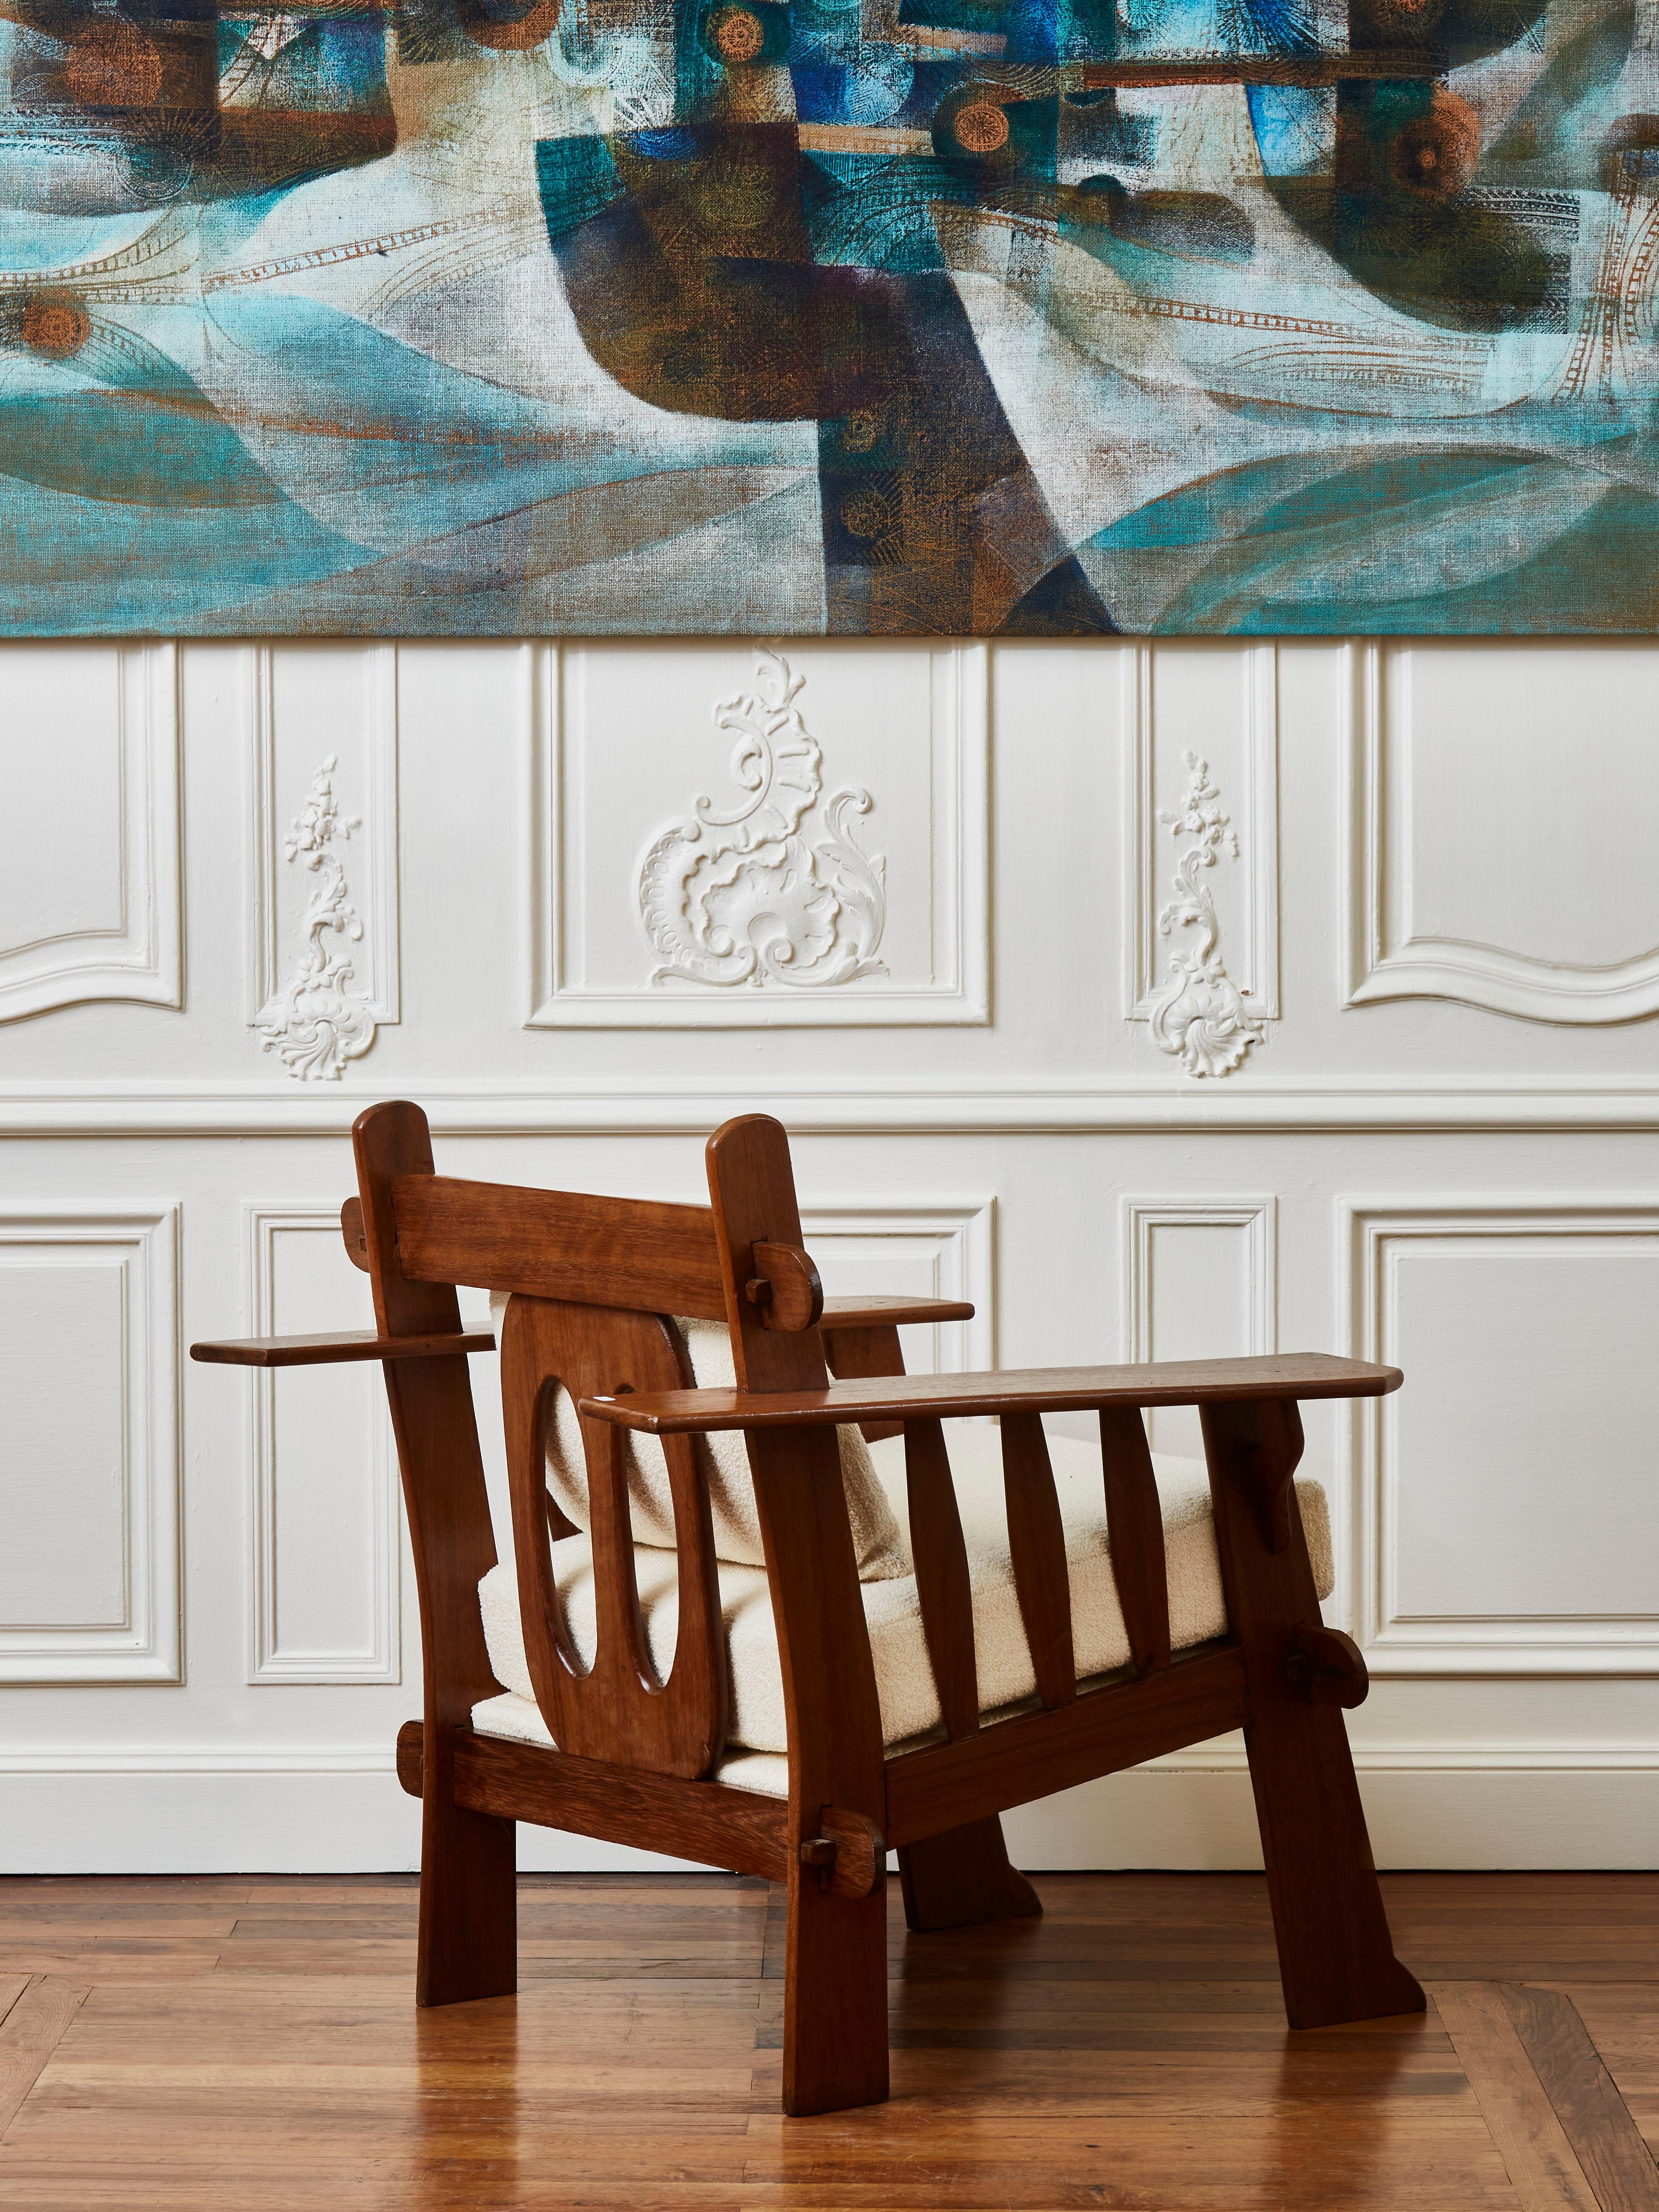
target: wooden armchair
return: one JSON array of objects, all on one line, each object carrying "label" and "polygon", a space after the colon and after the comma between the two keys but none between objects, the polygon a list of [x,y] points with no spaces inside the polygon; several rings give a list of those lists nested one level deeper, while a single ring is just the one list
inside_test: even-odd
[{"label": "wooden armchair", "polygon": [[[1000,1811],[1243,1726],[1290,2021],[1302,2028],[1422,2008],[1422,1991],[1393,1955],[1340,1709],[1365,1695],[1364,1664],[1349,1639],[1323,1626],[1293,1477],[1302,1447],[1298,1399],[1378,1395],[1399,1387],[1398,1370],[1318,1355],[931,1377],[903,1374],[898,1324],[971,1312],[963,1305],[825,1300],[802,1238],[785,1131],[762,1115],[728,1121],[708,1143],[709,1208],[574,1195],[438,1177],[418,1107],[376,1105],[354,1127],[360,1194],[342,1212],[348,1250],[371,1277],[377,1328],[359,1337],[194,1346],[195,1358],[270,1366],[350,1358],[382,1360],[401,1464],[422,1608],[425,1717],[399,1732],[398,1773],[424,1810],[416,2002],[432,2005],[511,1993],[516,1986],[514,1823],[520,1819],[769,1878],[788,1889],[783,2102],[796,2115],[872,2103],[887,2096],[884,1856],[896,1846],[910,1925],[934,1929],[1041,1910],[1004,1850]],[[746,1438],[787,1720],[787,1796],[729,1782],[727,1650],[708,1483],[692,1438],[729,1430]],[[920,1741],[886,1742],[836,1427],[902,1436],[915,1588],[941,1723]],[[973,1585],[942,1422],[999,1415],[1007,1547],[1036,1694],[987,1722],[976,1680]],[[479,1585],[496,1563],[465,1357],[493,1339],[460,1330],[456,1285],[507,1292],[500,1357],[523,1653],[535,1702],[502,1694],[481,1619]],[[1224,1632],[1173,1652],[1164,1517],[1140,1409],[1200,1406],[1225,1614]],[[1041,1414],[1097,1411],[1110,1559],[1128,1662],[1079,1683],[1065,1531]],[[641,1608],[624,1455],[629,1431],[661,1440],[672,1503],[678,1614],[671,1666],[653,1662]],[[586,1476],[594,1657],[582,1668],[554,1565],[579,1533],[549,1494],[546,1437],[560,1388],[579,1403]],[[676,1317],[726,1324],[736,1387],[697,1389]],[[521,1706],[540,1741],[486,1732],[491,1710]]]}]

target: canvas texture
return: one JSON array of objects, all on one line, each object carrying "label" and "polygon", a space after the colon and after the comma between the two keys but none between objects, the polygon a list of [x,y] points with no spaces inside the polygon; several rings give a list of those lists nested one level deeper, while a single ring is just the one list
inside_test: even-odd
[{"label": "canvas texture", "polygon": [[[1015,1589],[1003,1494],[1000,1431],[991,1425],[954,1422],[946,1431],[969,1567],[981,1705],[988,1715],[1035,1695],[1036,1679]],[[1065,1532],[1076,1664],[1080,1680],[1127,1664],[1130,1654],[1111,1559],[1098,1447],[1073,1439],[1050,1437],[1049,1450]],[[1201,1462],[1155,1453],[1152,1462],[1163,1510],[1172,1650],[1183,1650],[1225,1632],[1227,1622],[1206,1468]],[[723,1565],[720,1573],[731,1690],[729,1736],[736,1752],[783,1753],[787,1745],[781,1667],[766,1576],[757,1569]],[[890,1749],[939,1727],[941,1716],[925,1639],[916,1579],[909,1573],[861,1585],[885,1740]],[[474,1707],[474,1724],[484,1732],[551,1741],[535,1702],[524,1648],[514,1567],[502,1562],[481,1581],[479,1599],[493,1672],[508,1693]],[[636,1548],[636,1574],[650,1656],[660,1676],[671,1669],[678,1620],[674,1553]],[[552,1545],[555,1571],[573,1644],[585,1665],[595,1650],[595,1589],[588,1539],[575,1535]],[[1330,1595],[1334,1575],[1328,1500],[1318,1480],[1301,1477],[1295,1486],[1319,1595]],[[902,1437],[875,1444],[871,1455],[896,1520],[908,1530]],[[771,1788],[765,1769],[750,1768],[749,1786]]]},{"label": "canvas texture", "polygon": [[[717,1559],[764,1570],[764,1555],[745,1439],[738,1431],[693,1435],[692,1448],[708,1486]],[[849,1522],[861,1580],[908,1575],[912,1565],[906,1534],[896,1519],[861,1432],[854,1425],[836,1430]],[[672,1550],[675,1541],[672,1492],[661,1443],[651,1437],[623,1431],[623,1463],[635,1544]],[[555,1392],[547,1442],[547,1486],[566,1517],[585,1532],[591,1525],[580,1422],[568,1391]],[[680,1317],[674,1324],[684,1336],[698,1388],[732,1389],[736,1379],[728,1331],[725,1323]],[[507,1297],[497,1291],[490,1298],[492,1322],[499,1342]]]},{"label": "canvas texture", "polygon": [[1659,498],[1652,450],[1659,229],[1659,53],[1647,15],[1610,0],[6,0],[0,46],[0,633],[221,635],[1650,633],[1659,617]]}]

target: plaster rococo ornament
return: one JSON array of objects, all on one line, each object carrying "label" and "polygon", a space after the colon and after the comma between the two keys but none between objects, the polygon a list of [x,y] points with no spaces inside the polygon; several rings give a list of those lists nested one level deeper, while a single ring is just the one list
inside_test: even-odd
[{"label": "plaster rococo ornament", "polygon": [[362,921],[351,902],[344,867],[335,848],[361,826],[361,817],[341,815],[331,783],[338,759],[332,754],[322,763],[284,842],[284,860],[290,865],[299,860],[319,878],[302,920],[303,946],[288,981],[256,1025],[263,1038],[262,1050],[276,1050],[288,1073],[300,1080],[337,1080],[347,1061],[362,1056],[374,1042],[377,1024],[366,995],[354,989],[354,967],[349,947],[364,936]]},{"label": "plaster rococo ornament", "polygon": [[[714,706],[716,726],[736,735],[731,775],[745,797],[732,811],[716,811],[709,796],[696,797],[690,817],[665,828],[651,842],[640,866],[638,891],[642,925],[660,961],[650,980],[717,986],[827,988],[888,972],[878,952],[885,922],[885,860],[866,854],[854,839],[849,817],[872,811],[870,793],[848,786],[822,802],[822,755],[795,702],[804,684],[780,653],[764,650],[757,659],[754,688]],[[801,826],[810,814],[823,834],[810,837]]]},{"label": "plaster rococo ornament", "polygon": [[1222,1077],[1234,1071],[1267,1034],[1263,1019],[1250,1013],[1247,994],[1229,978],[1218,949],[1219,923],[1209,890],[1200,880],[1200,871],[1214,868],[1223,850],[1237,860],[1239,842],[1205,760],[1189,750],[1183,756],[1190,779],[1178,811],[1160,811],[1158,818],[1177,841],[1185,836],[1195,840],[1180,857],[1174,878],[1177,896],[1158,915],[1158,933],[1167,938],[1176,930],[1197,932],[1173,950],[1164,984],[1152,1000],[1148,1018],[1152,1037],[1162,1050],[1179,1059],[1194,1077]]}]

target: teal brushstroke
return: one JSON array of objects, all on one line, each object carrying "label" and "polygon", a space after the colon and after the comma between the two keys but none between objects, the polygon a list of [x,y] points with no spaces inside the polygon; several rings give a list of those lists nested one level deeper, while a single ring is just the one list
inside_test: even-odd
[{"label": "teal brushstroke", "polygon": [[76,497],[10,477],[0,477],[0,605],[8,634],[22,636],[84,635],[126,631],[188,631],[219,605],[257,603],[260,593],[293,587],[360,564],[372,556],[287,500],[215,509],[210,535],[204,531],[200,510],[111,504]]},{"label": "teal brushstroke", "polygon": [[1561,579],[1595,554],[1599,518],[1613,506],[1626,519],[1620,562],[1625,587],[1601,591],[1600,620],[1592,619],[1589,594],[1576,628],[1650,628],[1658,610],[1651,499],[1615,490],[1606,477],[1558,457],[1498,451],[1407,453],[1333,468],[1308,455],[1279,457],[1180,489],[1092,536],[1081,551],[1114,558],[1117,574],[1137,552],[1150,558],[1207,547],[1211,556],[1163,607],[1154,626],[1160,632],[1324,635],[1387,630],[1497,632],[1539,628],[1530,603],[1552,577],[1546,596],[1563,600]]}]

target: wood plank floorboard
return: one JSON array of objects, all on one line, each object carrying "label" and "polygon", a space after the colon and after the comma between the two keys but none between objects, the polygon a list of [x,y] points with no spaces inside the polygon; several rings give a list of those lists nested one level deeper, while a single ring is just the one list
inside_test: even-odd
[{"label": "wood plank floorboard", "polygon": [[1570,1996],[1562,1990],[1500,1984],[1505,2006],[1603,2212],[1659,2212],[1659,2171]]},{"label": "wood plank floorboard", "polygon": [[889,1957],[893,2100],[884,2107],[795,2122],[779,2112],[784,1923],[781,1891],[719,1876],[526,1876],[520,1884],[520,1995],[422,2013],[411,2002],[417,1885],[406,1876],[4,1880],[0,1888],[0,2212],[1659,2212],[1659,1875],[1408,1875],[1384,1881],[1399,1951],[1433,1992],[1430,2013],[1292,2035],[1285,2027],[1264,1886],[1257,1876],[1038,1875],[1045,1917],[913,1937],[890,1884]]}]

